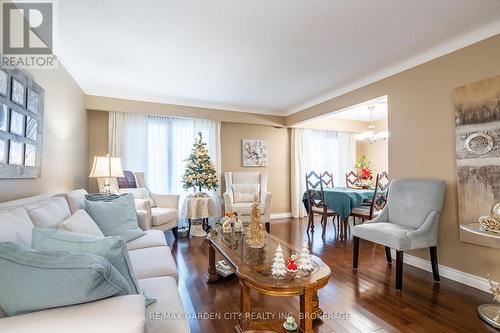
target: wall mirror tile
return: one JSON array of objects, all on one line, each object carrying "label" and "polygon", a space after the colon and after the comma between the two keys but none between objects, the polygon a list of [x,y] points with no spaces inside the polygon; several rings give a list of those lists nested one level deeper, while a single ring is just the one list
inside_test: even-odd
[{"label": "wall mirror tile", "polygon": [[12,80],[12,91],[11,100],[15,103],[19,105],[24,107],[25,105],[25,88],[24,84],[14,78]]},{"label": "wall mirror tile", "polygon": [[26,144],[25,147],[25,154],[24,165],[27,166],[32,167],[36,166],[36,148],[34,145],[30,144]]},{"label": "wall mirror tile", "polygon": [[0,164],[6,164],[7,162],[7,140],[3,138],[0,138]]},{"label": "wall mirror tile", "polygon": [[20,166],[23,165],[24,154],[23,147],[23,143],[15,141],[10,140],[9,151],[9,158],[8,163],[11,165],[16,165]]},{"label": "wall mirror tile", "polygon": [[5,96],[7,96],[8,86],[8,75],[4,70],[0,70],[0,95]]},{"label": "wall mirror tile", "polygon": [[44,90],[34,81],[30,75],[21,70],[5,68],[0,65],[0,179],[23,178],[41,178],[43,146],[44,104]]},{"label": "wall mirror tile", "polygon": [[26,127],[26,138],[35,141],[37,141],[37,121],[36,119],[29,116],[27,116]]},{"label": "wall mirror tile", "polygon": [[20,136],[24,136],[24,115],[21,113],[17,111],[13,110],[11,110],[10,121],[10,133],[16,135]]},{"label": "wall mirror tile", "polygon": [[38,98],[38,94],[32,90],[30,89],[28,89],[27,102],[27,110],[33,113],[37,114],[38,112],[38,105],[39,103]]},{"label": "wall mirror tile", "polygon": [[0,131],[7,132],[8,126],[8,108],[7,104],[3,103],[0,103]]}]

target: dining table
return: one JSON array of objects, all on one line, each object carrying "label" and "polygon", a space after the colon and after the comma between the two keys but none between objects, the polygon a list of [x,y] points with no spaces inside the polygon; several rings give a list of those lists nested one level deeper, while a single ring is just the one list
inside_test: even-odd
[{"label": "dining table", "polygon": [[[339,216],[341,224],[339,237],[341,240],[346,239],[348,220],[352,210],[354,208],[362,206],[363,202],[369,202],[372,198],[375,191],[371,189],[367,189],[343,187],[329,187],[323,188],[324,194],[324,200],[327,208],[335,212]],[[304,193],[302,202],[308,212],[308,202],[307,191]]]}]

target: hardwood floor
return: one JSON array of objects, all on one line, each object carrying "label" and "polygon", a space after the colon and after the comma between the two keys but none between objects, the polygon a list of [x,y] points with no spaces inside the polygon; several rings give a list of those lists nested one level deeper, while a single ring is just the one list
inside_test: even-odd
[{"label": "hardwood floor", "polygon": [[[285,219],[272,221],[271,233],[291,244],[301,246],[305,240],[309,243],[314,254],[320,257],[333,271],[328,285],[319,291],[320,305],[329,318],[322,321],[316,320],[314,324],[315,332],[493,332],[498,332],[480,320],[476,311],[477,304],[492,303],[491,295],[442,277],[440,283],[434,283],[431,273],[404,264],[403,292],[395,291],[395,262],[387,265],[384,247],[367,242],[360,241],[359,268],[357,272],[352,270],[352,238],[345,241],[337,241],[334,228],[329,221],[325,239],[321,238],[321,227],[316,220],[316,231],[308,238],[306,233],[307,219],[298,220]],[[208,244],[203,238],[180,239],[176,242],[169,232],[167,239],[177,263],[180,277],[179,287],[186,311],[194,318],[190,320],[191,331],[195,333],[200,332],[234,332],[239,309],[240,291],[238,280],[234,275],[211,284],[206,283],[204,277],[207,270],[208,258]],[[252,292],[252,311],[259,314],[269,313],[291,313],[298,319],[299,307],[298,298],[288,297],[269,297]],[[204,316],[196,320],[195,316]]]}]

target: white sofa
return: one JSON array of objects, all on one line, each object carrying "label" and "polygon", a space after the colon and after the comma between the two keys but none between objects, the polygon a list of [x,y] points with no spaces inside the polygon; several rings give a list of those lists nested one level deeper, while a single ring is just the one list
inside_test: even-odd
[{"label": "white sofa", "polygon": [[244,223],[248,223],[250,220],[250,213],[254,198],[256,196],[262,206],[262,219],[266,226],[266,228],[269,232],[269,227],[271,211],[271,202],[272,194],[267,191],[268,172],[225,172],[225,179],[226,191],[223,195],[224,199],[224,205],[225,211],[231,211],[236,212]]},{"label": "white sofa", "polygon": [[[22,333],[26,332],[49,333],[71,332],[140,333],[168,332],[179,333],[190,331],[177,285],[178,275],[175,263],[162,231],[156,230],[147,230],[145,235],[127,243],[129,254],[134,271],[140,285],[150,297],[158,300],[146,308],[144,298],[140,295],[119,296],[84,304],[51,309],[7,318],[0,309],[0,333]],[[75,191],[54,196],[44,195],[8,202],[0,203],[0,211],[10,210],[20,206],[24,207],[33,225],[39,227],[54,227],[79,209],[85,209],[84,197],[86,190]],[[28,235],[17,235],[8,229],[2,236],[0,231],[0,241],[10,241],[17,242],[21,239],[31,238],[31,229]],[[181,318],[172,319],[174,314]],[[3,224],[0,219],[0,229]]]}]

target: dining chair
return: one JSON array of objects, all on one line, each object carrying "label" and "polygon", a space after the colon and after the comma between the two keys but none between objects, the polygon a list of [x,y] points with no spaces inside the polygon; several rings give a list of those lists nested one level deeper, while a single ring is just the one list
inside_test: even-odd
[{"label": "dining chair", "polygon": [[352,209],[350,214],[353,218],[353,224],[356,225],[356,218],[360,218],[363,224],[366,220],[371,220],[375,217],[379,215],[384,206],[387,199],[386,189],[381,191],[380,183],[381,175],[377,174],[376,179],[373,195],[369,202],[367,206],[362,204],[360,207],[356,207]]},{"label": "dining chair", "polygon": [[390,184],[390,180],[387,171],[383,171],[383,172],[379,174],[379,176],[378,187],[380,191],[386,192]]},{"label": "dining chair", "polygon": [[387,262],[392,264],[391,249],[396,250],[396,290],[402,290],[403,260],[404,251],[425,248],[429,248],[434,281],[439,281],[438,261],[437,256],[438,234],[438,226],[446,188],[446,183],[440,180],[408,179],[392,180],[388,190],[391,194],[384,208],[376,218],[361,225],[354,226],[351,230],[353,237],[353,269],[358,270],[359,240],[364,239],[385,246],[385,251]]},{"label": "dining chair", "polygon": [[359,179],[358,175],[355,171],[351,170],[350,172],[346,173],[345,177],[346,181],[346,186],[349,188],[359,188],[358,183]]},{"label": "dining chair", "polygon": [[319,175],[323,184],[323,187],[334,187],[333,174],[334,173],[327,171],[325,171]]},{"label": "dining chair", "polygon": [[315,172],[312,171],[307,174],[306,172],[306,194],[308,202],[308,223],[307,232],[312,231],[310,232],[314,232],[314,215],[316,214],[321,216],[321,223],[323,230],[322,235],[325,236],[325,234],[328,217],[335,216],[336,214],[333,210],[329,209],[326,205],[322,177]]}]

